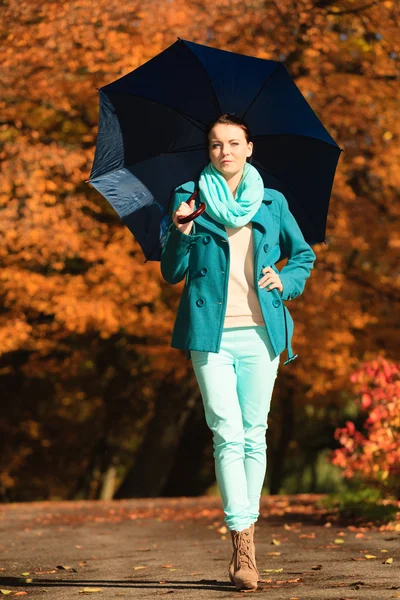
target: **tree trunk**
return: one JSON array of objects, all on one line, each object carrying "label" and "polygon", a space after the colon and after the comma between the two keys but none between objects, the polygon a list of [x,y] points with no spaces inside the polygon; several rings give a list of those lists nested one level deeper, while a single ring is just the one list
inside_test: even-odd
[{"label": "tree trunk", "polygon": [[183,432],[187,421],[195,405],[198,392],[193,377],[189,377],[179,388],[166,379],[160,387],[153,417],[148,426],[147,432],[135,458],[135,462],[114,496],[116,499],[146,497],[156,497],[162,495],[175,461]]},{"label": "tree trunk", "polygon": [[293,390],[288,387],[286,395],[282,398],[280,403],[281,419],[281,430],[277,446],[275,447],[271,467],[268,471],[269,477],[269,488],[271,494],[278,494],[282,483],[284,468],[284,464],[287,451],[290,442],[293,436],[294,426],[294,411]]},{"label": "tree trunk", "polygon": [[198,394],[196,404],[187,421],[176,456],[175,461],[163,491],[163,496],[196,496],[204,494],[209,487],[215,482],[215,470],[213,452],[212,433],[206,424],[203,405],[200,394]]}]

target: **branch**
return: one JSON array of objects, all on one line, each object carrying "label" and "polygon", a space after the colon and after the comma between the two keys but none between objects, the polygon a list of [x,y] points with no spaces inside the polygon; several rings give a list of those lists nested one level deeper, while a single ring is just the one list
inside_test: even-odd
[{"label": "branch", "polygon": [[[374,1],[366,5],[355,8],[342,10],[343,11],[332,11],[326,10],[326,14],[338,16],[346,14],[356,14],[362,12],[375,5],[379,5],[379,0],[374,0]],[[320,0],[315,3],[314,7],[324,9],[331,5],[336,3],[336,0]]]}]

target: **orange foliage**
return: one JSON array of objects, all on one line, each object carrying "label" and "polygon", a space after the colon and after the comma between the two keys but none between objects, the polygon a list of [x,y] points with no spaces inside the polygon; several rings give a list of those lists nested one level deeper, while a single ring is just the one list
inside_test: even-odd
[{"label": "orange foliage", "polygon": [[153,383],[172,371],[178,383],[187,375],[190,364],[183,353],[168,348],[181,285],[169,288],[161,278],[158,263],[146,263],[135,240],[103,198],[86,184],[97,138],[98,88],[139,66],[180,37],[242,53],[284,61],[305,96],[344,151],[339,162],[327,227],[328,244],[315,247],[318,261],[303,296],[289,305],[295,321],[294,346],[300,357],[284,374],[296,377],[300,399],[339,401],[338,392],[348,387],[348,376],[363,358],[394,355],[398,347],[396,324],[398,269],[396,225],[399,217],[400,162],[398,81],[400,49],[398,30],[399,4],[394,2],[372,3],[350,0],[340,2],[237,0],[133,0],[68,1],[6,0],[2,5],[0,58],[3,82],[0,104],[0,156],[1,258],[0,371],[4,376],[37,380],[52,378],[52,403],[61,408],[68,386],[73,405],[81,405],[82,386],[93,400],[88,418],[94,417],[108,384],[100,357],[108,340],[112,348],[124,348],[126,378],[153,375]]}]

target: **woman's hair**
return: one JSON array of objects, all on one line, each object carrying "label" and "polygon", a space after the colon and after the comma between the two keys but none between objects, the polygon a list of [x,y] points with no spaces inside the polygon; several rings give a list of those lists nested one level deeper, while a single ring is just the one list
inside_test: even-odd
[{"label": "woman's hair", "polygon": [[231,124],[240,126],[244,131],[247,143],[251,142],[251,136],[249,128],[245,121],[242,118],[230,113],[224,113],[212,122],[208,124],[206,131],[207,137],[207,141],[210,132],[215,125],[220,123],[225,124]]}]

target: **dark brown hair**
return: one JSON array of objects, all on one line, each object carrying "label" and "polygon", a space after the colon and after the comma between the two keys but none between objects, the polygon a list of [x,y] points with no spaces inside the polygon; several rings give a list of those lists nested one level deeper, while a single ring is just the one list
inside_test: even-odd
[{"label": "dark brown hair", "polygon": [[219,123],[224,124],[231,124],[240,126],[244,131],[247,143],[251,142],[251,136],[249,128],[245,121],[242,118],[230,113],[224,113],[212,122],[208,124],[206,132],[208,140],[209,134],[214,126]]}]

